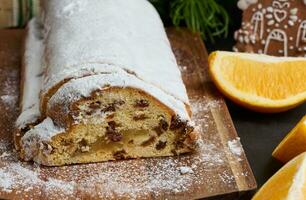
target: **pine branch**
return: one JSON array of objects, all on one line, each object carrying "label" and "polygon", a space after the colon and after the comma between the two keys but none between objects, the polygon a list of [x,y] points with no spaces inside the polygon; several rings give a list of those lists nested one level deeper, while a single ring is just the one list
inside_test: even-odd
[{"label": "pine branch", "polygon": [[219,37],[223,36],[226,37],[228,33],[229,21],[229,17],[227,11],[220,5],[214,0],[173,0],[171,4],[171,11],[170,15],[173,23],[176,27],[184,24],[190,29],[194,32],[200,32],[202,36],[205,40],[210,39],[213,43],[215,37]]}]

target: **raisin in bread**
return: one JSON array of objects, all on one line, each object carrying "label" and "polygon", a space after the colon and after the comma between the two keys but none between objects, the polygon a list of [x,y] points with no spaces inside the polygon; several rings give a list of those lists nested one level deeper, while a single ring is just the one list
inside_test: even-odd
[{"label": "raisin in bread", "polygon": [[182,78],[162,23],[156,11],[147,0],[42,0],[42,14],[38,19],[34,19],[28,24],[23,63],[20,106],[22,111],[16,123],[15,144],[21,158],[27,161],[32,160],[43,165],[54,166],[69,164],[95,162],[122,159],[147,157],[170,156],[194,151],[197,135],[190,121],[191,112],[187,94]]}]

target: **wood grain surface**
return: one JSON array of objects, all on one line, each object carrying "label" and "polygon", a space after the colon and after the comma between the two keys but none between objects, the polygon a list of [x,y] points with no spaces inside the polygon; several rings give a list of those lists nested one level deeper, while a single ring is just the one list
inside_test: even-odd
[{"label": "wood grain surface", "polygon": [[167,32],[182,72],[194,114],[193,119],[202,138],[199,153],[175,157],[144,159],[89,164],[58,167],[44,167],[29,163],[23,163],[17,160],[17,154],[13,151],[12,136],[13,126],[18,113],[19,72],[22,40],[24,34],[24,30],[0,30],[0,167],[0,198],[9,199],[136,199],[199,199],[203,198],[216,199],[235,199],[244,192],[256,189],[256,182],[240,143],[225,103],[210,80],[207,71],[207,53],[204,45],[200,37],[185,30],[170,28]]}]

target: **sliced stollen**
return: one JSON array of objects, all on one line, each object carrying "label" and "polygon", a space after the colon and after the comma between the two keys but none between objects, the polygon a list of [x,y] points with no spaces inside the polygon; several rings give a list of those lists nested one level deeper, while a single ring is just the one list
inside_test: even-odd
[{"label": "sliced stollen", "polygon": [[28,26],[22,74],[22,84],[21,113],[16,123],[15,145],[23,160],[33,160],[44,165],[53,166],[68,164],[95,162],[120,159],[165,156],[175,155],[194,151],[196,144],[197,136],[190,120],[191,112],[187,94],[182,78],[161,20],[153,6],[147,0],[43,0],[42,5],[42,14],[40,18],[32,20]]}]

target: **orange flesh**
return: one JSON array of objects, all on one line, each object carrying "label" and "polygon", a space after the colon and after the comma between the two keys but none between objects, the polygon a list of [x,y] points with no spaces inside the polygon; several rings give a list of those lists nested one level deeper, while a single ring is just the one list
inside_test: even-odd
[{"label": "orange flesh", "polygon": [[277,147],[274,151],[272,155],[277,159],[285,163],[289,161],[296,156],[306,151],[306,114],[303,118],[296,126],[282,141]]},{"label": "orange flesh", "polygon": [[274,100],[278,100],[285,99],[291,96],[294,96],[298,94],[306,91],[306,62],[302,61],[290,61],[274,63],[267,63],[250,60],[243,58],[239,58],[232,56],[224,56],[220,63],[220,70],[223,75],[224,79],[230,82],[234,87],[243,92],[265,97]]},{"label": "orange flesh", "polygon": [[290,162],[277,172],[273,177],[269,179],[266,183],[257,193],[252,199],[253,200],[286,200],[289,194],[290,189],[293,183],[294,179],[296,175],[300,169],[303,162],[305,158],[305,154],[302,154]]}]

